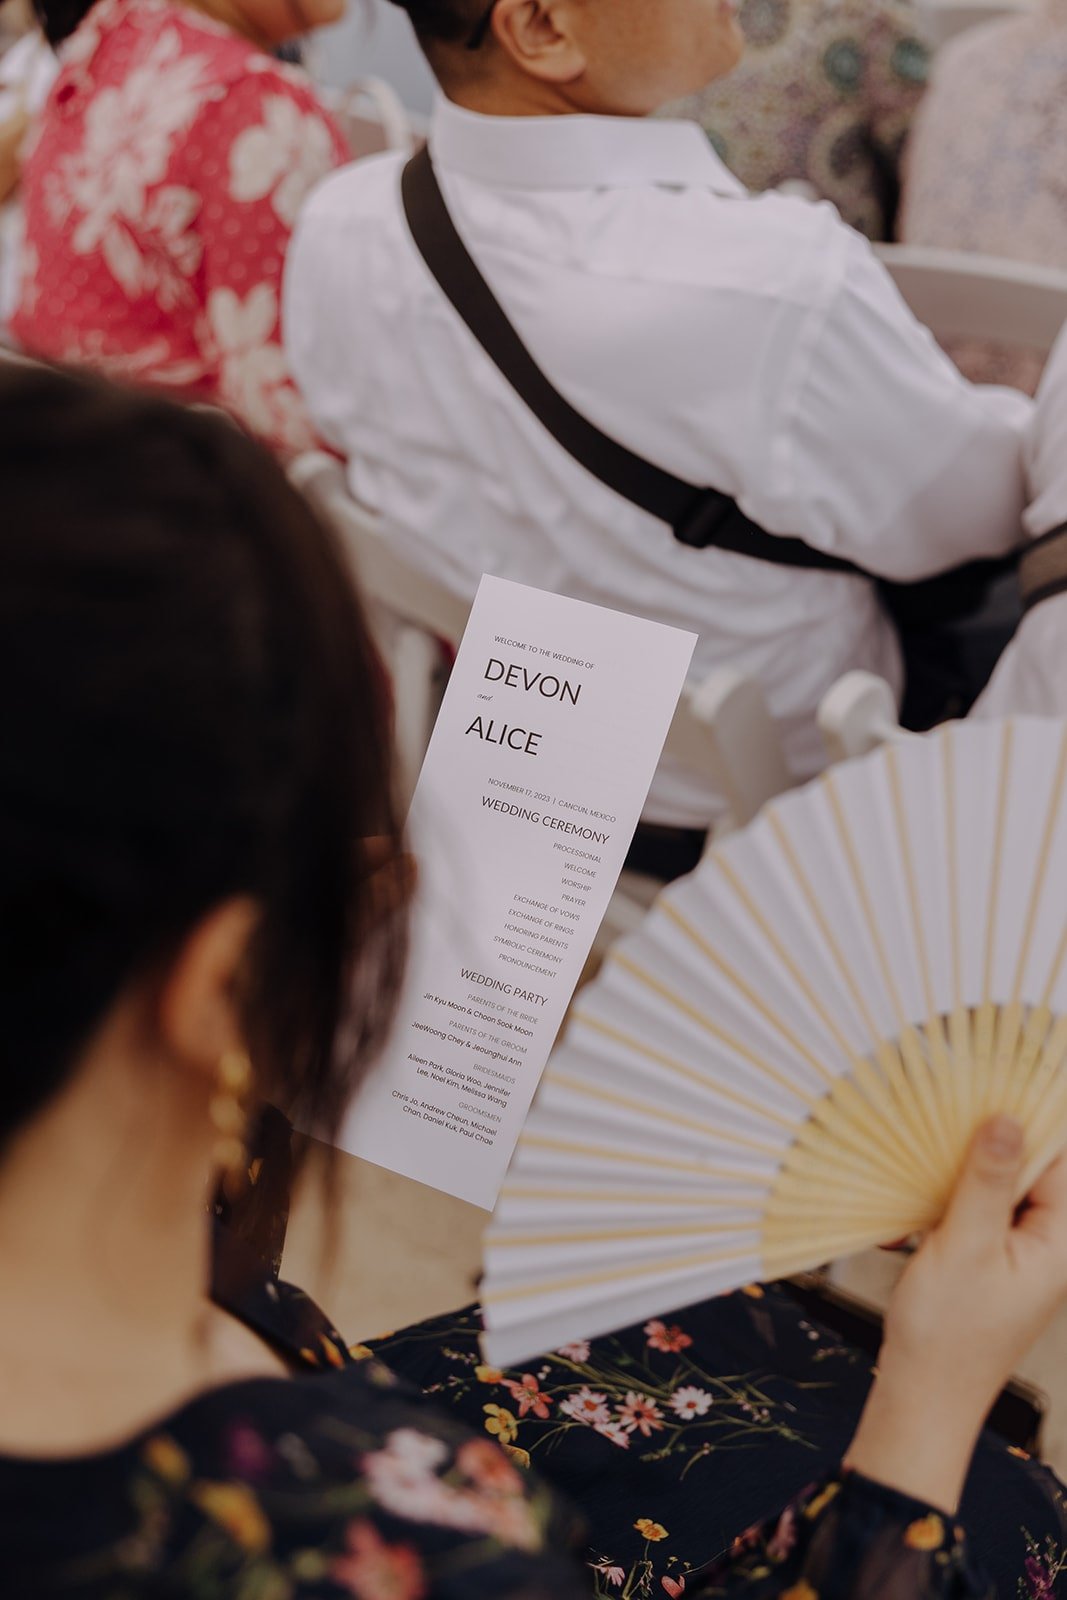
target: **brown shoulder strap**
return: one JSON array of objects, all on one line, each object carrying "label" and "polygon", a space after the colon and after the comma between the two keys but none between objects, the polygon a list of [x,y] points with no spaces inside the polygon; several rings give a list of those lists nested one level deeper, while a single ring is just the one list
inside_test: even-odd
[{"label": "brown shoulder strap", "polygon": [[1067,589],[1067,521],[1054,528],[1023,549],[1020,559],[1018,573],[1023,611],[1028,611],[1044,600]]},{"label": "brown shoulder strap", "polygon": [[716,547],[778,565],[861,574],[856,564],[810,547],[797,538],[769,534],[746,516],[734,500],[719,491],[690,484],[641,457],[601,431],[570,405],[543,373],[513,327],[459,235],[438,184],[429,151],[424,147],[404,168],[401,187],[405,215],[415,243],[433,277],[480,345],[521,399],[564,450],[597,479],[635,505],[668,524],[680,542],[694,548]]}]

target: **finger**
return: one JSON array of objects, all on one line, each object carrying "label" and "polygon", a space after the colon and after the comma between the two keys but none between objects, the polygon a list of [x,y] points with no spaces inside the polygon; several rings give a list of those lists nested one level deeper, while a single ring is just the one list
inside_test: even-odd
[{"label": "finger", "polygon": [[980,1127],[974,1137],[940,1231],[951,1244],[965,1248],[982,1248],[998,1236],[1006,1234],[1013,1224],[1017,1186],[1022,1174],[1024,1159],[1024,1140],[1022,1127],[1010,1117],[998,1116]]},{"label": "finger", "polygon": [[1055,1247],[1060,1255],[1067,1261],[1067,1152],[1064,1152],[1045,1169],[1031,1190],[1026,1208],[1020,1217],[1018,1227],[1020,1233],[1038,1236]]}]

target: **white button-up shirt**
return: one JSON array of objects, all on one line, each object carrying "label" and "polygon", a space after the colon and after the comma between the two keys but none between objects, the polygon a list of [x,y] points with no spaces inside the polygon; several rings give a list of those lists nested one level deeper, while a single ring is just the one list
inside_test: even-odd
[{"label": "white button-up shirt", "polygon": [[[1015,713],[1055,716],[1067,716],[1067,592],[1047,598],[1024,616],[1017,632],[1001,658],[989,685],[973,710],[976,716],[996,716]],[[1045,368],[1026,448],[1028,477],[1032,499],[1023,519],[1026,531],[1035,539],[1067,522],[1067,328],[1061,334]]]},{"label": "white button-up shirt", "polygon": [[[439,100],[429,141],[442,189],[461,235],[533,356],[570,403],[611,436],[682,478],[726,492],[767,532],[796,536],[890,578],[913,579],[1016,542],[1023,499],[1020,442],[1031,404],[1014,392],[969,387],[909,313],[865,241],[843,225],[831,207],[773,195],[749,197],[691,123],[585,116],[490,118]],[[777,567],[731,553],[681,547],[668,527],[596,481],[547,434],[497,371],[432,279],[407,230],[398,189],[402,157],[388,154],[334,173],[307,203],[289,253],[283,326],[292,367],[322,434],[347,457],[352,494],[379,514],[405,556],[468,598],[486,571],[697,631],[694,679],[725,663],[761,680],[797,776],[814,773],[824,757],[812,716],[823,693],[846,669],[865,666],[900,686],[897,639],[863,578]],[[686,773],[662,764],[645,815],[656,822],[704,827],[715,814],[718,799]]]}]

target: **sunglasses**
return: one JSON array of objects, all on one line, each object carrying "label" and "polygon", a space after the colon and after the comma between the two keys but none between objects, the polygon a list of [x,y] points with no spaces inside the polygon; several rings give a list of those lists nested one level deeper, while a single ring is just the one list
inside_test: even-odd
[{"label": "sunglasses", "polygon": [[489,33],[491,23],[497,0],[490,0],[489,4],[477,23],[468,39],[466,47],[469,51],[477,51],[482,47]]}]

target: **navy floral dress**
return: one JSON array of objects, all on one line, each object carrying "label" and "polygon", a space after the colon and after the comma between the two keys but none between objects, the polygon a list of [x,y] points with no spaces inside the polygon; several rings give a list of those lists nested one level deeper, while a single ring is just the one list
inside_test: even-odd
[{"label": "navy floral dress", "polygon": [[530,1466],[582,1511],[594,1594],[605,1600],[656,1600],[707,1588],[715,1561],[725,1554],[730,1563],[713,1583],[714,1592],[744,1593],[746,1600],[794,1589],[788,1600],[864,1595],[871,1600],[899,1600],[908,1595],[982,1592],[981,1570],[1002,1600],[1047,1600],[1067,1592],[1067,1507],[1063,1487],[1048,1469],[988,1431],[979,1443],[960,1513],[976,1569],[971,1571],[954,1529],[941,1517],[855,1478],[833,1476],[847,1450],[872,1378],[869,1359],[812,1320],[784,1287],[752,1287],[594,1341],[576,1342],[517,1371],[501,1371],[484,1365],[478,1347],[480,1316],[477,1306],[371,1341],[376,1354],[439,1404],[503,1443],[517,1463]]},{"label": "navy floral dress", "polygon": [[[724,1596],[731,1600],[987,1600],[994,1590],[971,1561],[963,1531],[933,1510],[855,1476],[831,1473],[763,1526],[735,1540],[724,1558],[698,1572],[682,1551],[704,1549],[720,1538],[714,1498],[685,1490],[719,1450],[756,1446],[764,1480],[774,1459],[764,1448],[777,1438],[803,1449],[803,1436],[778,1398],[747,1378],[721,1379],[698,1367],[682,1327],[656,1321],[643,1330],[648,1359],[634,1367],[619,1340],[614,1375],[578,1345],[515,1377],[472,1365],[474,1317],[456,1318],[441,1357],[455,1368],[433,1403],[395,1377],[364,1346],[348,1352],[334,1329],[300,1292],[270,1280],[242,1294],[239,1314],[294,1365],[293,1377],[247,1380],[208,1391],[111,1452],[62,1460],[0,1458],[0,1592],[6,1600],[519,1600],[575,1600],[581,1596]],[[647,1515],[632,1518],[624,1496],[609,1517],[602,1502],[590,1506],[606,1548],[583,1564],[576,1553],[588,1537],[516,1443],[520,1428],[546,1466],[558,1464],[561,1446],[599,1444],[632,1462],[658,1453],[666,1472],[646,1475]],[[477,1432],[466,1428],[451,1405],[462,1394],[477,1399]],[[437,1339],[409,1336],[425,1352]]]},{"label": "navy floral dress", "polygon": [[[351,1350],[307,1297],[251,1264],[238,1282],[229,1268],[219,1276],[215,1295],[291,1362],[291,1378],[255,1378],[209,1390],[110,1452],[67,1459],[0,1459],[0,1592],[6,1600],[536,1600],[612,1595],[622,1600],[704,1595],[737,1600],[992,1600],[993,1588],[972,1560],[963,1530],[930,1508],[853,1475],[831,1472],[754,1530],[729,1540],[719,1562],[693,1562],[721,1545],[732,1480],[760,1485],[763,1505],[782,1497],[775,1475],[787,1450],[809,1471],[820,1456],[806,1436],[810,1419],[785,1386],[740,1371],[730,1379],[704,1366],[693,1332],[660,1320],[596,1346],[572,1345],[517,1375],[487,1369],[477,1356],[477,1314],[469,1312],[396,1335],[391,1346],[429,1361],[434,1399],[399,1379],[364,1345]],[[1053,1594],[1056,1556],[1034,1544],[1035,1597]],[[546,1479],[567,1479],[590,1515],[587,1531]],[[638,1469],[629,1481],[605,1469],[605,1457]],[[746,1301],[757,1318],[774,1317],[774,1300]],[[815,1370],[839,1353],[818,1347],[808,1353]],[[1031,1506],[1036,1516],[1049,1488],[1043,1479]],[[707,1309],[689,1313],[694,1331]]]}]

